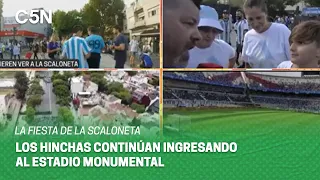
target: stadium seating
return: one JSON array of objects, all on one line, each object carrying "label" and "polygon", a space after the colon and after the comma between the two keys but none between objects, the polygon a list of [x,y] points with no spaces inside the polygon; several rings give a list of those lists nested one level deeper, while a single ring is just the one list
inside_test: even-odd
[{"label": "stadium seating", "polygon": [[278,92],[299,93],[305,93],[320,94],[320,79],[297,78],[279,77],[262,75],[258,74],[253,75],[248,73],[246,73],[247,77],[250,81],[249,85],[251,89],[260,90],[264,90]]},{"label": "stadium seating", "polygon": [[[175,106],[197,107],[202,106],[222,106],[227,104],[234,105],[253,105],[263,107],[274,108],[288,110],[294,110],[307,112],[320,113],[320,79],[284,77],[271,76],[259,74],[246,73],[245,78],[238,72],[164,72],[164,80],[174,80],[174,82],[164,89],[164,104],[168,103]],[[180,82],[191,82],[198,85],[192,88],[188,87],[183,88],[176,86],[178,87],[174,87]]]}]

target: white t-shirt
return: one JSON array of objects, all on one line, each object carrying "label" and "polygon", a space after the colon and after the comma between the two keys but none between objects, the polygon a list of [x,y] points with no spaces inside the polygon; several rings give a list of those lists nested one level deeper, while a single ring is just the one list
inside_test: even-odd
[{"label": "white t-shirt", "polygon": [[218,39],[215,39],[211,46],[205,49],[201,49],[197,47],[194,48],[189,51],[189,55],[190,55],[188,63],[187,68],[197,68],[199,64],[204,63],[213,63],[221,66],[224,68],[228,68],[229,62],[229,60],[235,57],[235,50],[228,44],[222,40]]},{"label": "white t-shirt", "polygon": [[17,46],[16,44],[13,48],[13,54],[16,55],[20,55],[20,45],[18,44]]},{"label": "white t-shirt", "polygon": [[291,61],[286,61],[282,62],[281,64],[279,64],[277,68],[285,69],[292,68],[293,64]]},{"label": "white t-shirt", "polygon": [[150,45],[143,45],[143,52],[148,51],[152,50],[151,49]]},{"label": "white t-shirt", "polygon": [[277,68],[279,64],[285,61],[290,61],[290,50],[289,37],[291,32],[285,25],[277,23],[273,23],[268,30],[262,33],[258,33],[253,29],[246,33],[244,40],[244,43],[242,53],[242,59],[246,62],[253,68]]},{"label": "white t-shirt", "polygon": [[138,46],[139,44],[137,40],[131,40],[130,43],[130,48],[131,52],[137,52],[138,50]]}]

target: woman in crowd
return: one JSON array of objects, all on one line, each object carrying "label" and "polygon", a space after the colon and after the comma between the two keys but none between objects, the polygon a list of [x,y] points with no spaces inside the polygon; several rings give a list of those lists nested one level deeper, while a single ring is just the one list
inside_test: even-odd
[{"label": "woman in crowd", "polygon": [[55,34],[54,33],[51,37],[49,44],[48,42],[47,51],[48,55],[50,59],[56,59],[56,56],[61,49],[60,48],[58,43],[59,39],[57,35]]},{"label": "woman in crowd", "polygon": [[244,40],[242,54],[242,58],[245,63],[246,68],[277,68],[280,63],[290,60],[290,46],[289,42],[290,30],[283,24],[276,23],[272,23],[268,21],[268,12],[267,5],[265,0],[246,0],[244,4],[244,11],[248,21],[249,25],[252,29],[246,33]]}]

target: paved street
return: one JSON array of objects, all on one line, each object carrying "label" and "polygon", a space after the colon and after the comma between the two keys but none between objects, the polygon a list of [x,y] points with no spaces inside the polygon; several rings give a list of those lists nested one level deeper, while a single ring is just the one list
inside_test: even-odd
[{"label": "paved street", "polygon": [[10,133],[12,132],[13,133],[17,123],[21,107],[21,105],[22,105],[20,101],[15,99],[14,97],[11,101],[12,102],[8,108],[8,113],[11,114],[12,114],[11,121],[8,121],[8,125],[4,132],[7,133],[7,132]]},{"label": "paved street", "polygon": [[[113,68],[115,67],[115,63],[114,56],[109,54],[101,54],[102,58],[101,57],[100,67],[103,68]],[[160,67],[160,60],[159,55],[151,55],[152,61],[153,59],[154,68],[156,68]],[[21,59],[25,59],[25,55],[27,51],[28,50],[23,50],[21,54]],[[128,60],[126,61],[125,68],[130,68],[129,55],[128,56]],[[9,59],[11,58],[9,53],[5,53],[4,55],[4,59]],[[140,61],[137,57],[135,63],[137,66],[137,68],[140,63]],[[39,59],[40,57],[40,52],[38,55]],[[33,55],[32,58],[33,60]]]},{"label": "paved street", "polygon": [[[112,55],[108,54],[103,54],[101,55],[100,68],[114,68],[115,66],[115,61]],[[127,64],[125,64],[125,68],[129,68],[131,67]]]},{"label": "paved street", "polygon": [[[100,65],[101,68],[114,68],[115,66],[115,61],[113,56],[109,54],[102,54],[102,57]],[[159,68],[160,66],[160,60],[159,55],[151,55],[151,57],[153,61],[154,68]],[[125,65],[125,68],[130,68],[130,65],[129,56],[128,54],[128,58]],[[137,68],[140,63],[141,63],[139,59],[137,57],[135,60],[135,64],[137,65]]]},{"label": "paved street", "polygon": [[45,93],[42,97],[42,103],[37,108],[37,112],[40,113],[52,113],[53,116],[56,116],[57,114],[56,101],[56,97],[54,93],[52,92],[53,86],[51,80],[52,72],[50,71],[42,71],[44,72],[40,72],[46,77],[42,79],[41,78],[40,85],[42,86]]}]

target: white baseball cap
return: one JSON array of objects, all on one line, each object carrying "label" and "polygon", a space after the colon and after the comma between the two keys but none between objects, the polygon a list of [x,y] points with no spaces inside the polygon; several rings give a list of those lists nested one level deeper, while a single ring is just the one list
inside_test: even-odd
[{"label": "white baseball cap", "polygon": [[203,26],[216,28],[217,29],[223,32],[224,31],[219,21],[219,17],[218,14],[215,9],[209,6],[207,6],[201,5],[200,14],[200,21],[198,25],[198,27],[203,27]]}]

